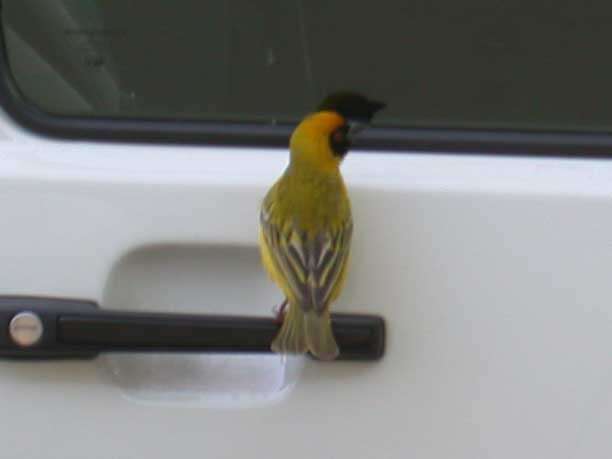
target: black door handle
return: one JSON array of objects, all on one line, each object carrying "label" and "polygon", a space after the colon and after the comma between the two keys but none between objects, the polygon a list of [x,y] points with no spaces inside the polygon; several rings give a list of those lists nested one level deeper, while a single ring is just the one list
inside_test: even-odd
[{"label": "black door handle", "polygon": [[[212,352],[235,353],[269,353],[271,343],[280,325],[271,318],[253,317],[132,312],[100,309],[94,302],[70,300],[16,297],[0,297],[0,358],[35,359],[70,358],[93,358],[102,352]],[[339,360],[378,360],[383,356],[385,343],[385,325],[382,317],[370,315],[332,314],[332,325],[340,350]]]}]

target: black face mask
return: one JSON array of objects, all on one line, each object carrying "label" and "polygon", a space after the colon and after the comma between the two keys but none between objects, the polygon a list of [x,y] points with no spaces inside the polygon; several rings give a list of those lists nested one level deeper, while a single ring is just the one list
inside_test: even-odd
[{"label": "black face mask", "polygon": [[329,142],[334,155],[341,158],[345,156],[349,149],[351,145],[349,134],[350,129],[348,124],[345,124],[333,131],[330,135]]},{"label": "black face mask", "polygon": [[375,113],[382,109],[387,105],[381,102],[370,100],[360,94],[352,92],[336,92],[327,96],[319,106],[316,111],[335,111],[345,118],[350,125],[354,120],[360,124],[369,124]]},{"label": "black face mask", "polygon": [[375,113],[386,106],[384,103],[370,100],[360,94],[351,92],[338,92],[328,95],[318,107],[318,111],[333,111],[339,114],[346,120],[345,124],[340,127],[331,133],[329,141],[334,155],[341,158],[345,156],[351,145],[354,136],[369,124]]}]

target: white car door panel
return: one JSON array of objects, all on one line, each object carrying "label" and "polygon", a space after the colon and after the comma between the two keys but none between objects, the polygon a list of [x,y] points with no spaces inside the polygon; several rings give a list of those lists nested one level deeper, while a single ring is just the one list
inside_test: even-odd
[{"label": "white car door panel", "polygon": [[[611,422],[609,389],[612,336],[610,271],[612,267],[612,164],[605,160],[402,154],[374,151],[349,154],[343,168],[352,199],[355,224],[354,244],[347,287],[333,310],[340,312],[371,313],[382,315],[387,323],[387,351],[380,362],[317,362],[304,357],[285,359],[272,355],[105,355],[91,361],[0,362],[3,457],[53,458],[162,458],[179,455],[225,458],[254,457],[281,458],[423,458],[610,457],[612,445],[606,432]],[[257,247],[258,207],[265,191],[286,165],[287,152],[281,149],[145,145],[60,141],[30,135],[4,117],[0,144],[1,272],[0,295],[86,299],[112,309],[256,315],[267,316],[282,297],[260,267]]]}]

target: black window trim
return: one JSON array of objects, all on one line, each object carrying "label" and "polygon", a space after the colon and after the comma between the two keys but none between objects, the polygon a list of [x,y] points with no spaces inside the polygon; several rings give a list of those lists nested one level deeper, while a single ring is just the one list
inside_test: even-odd
[{"label": "black window trim", "polygon": [[[21,126],[35,133],[57,139],[111,141],[143,143],[175,143],[188,144],[286,148],[294,124],[266,124],[260,123],[199,121],[175,119],[148,119],[66,116],[47,113],[30,104],[20,92],[9,67],[3,33],[0,29],[0,106]],[[528,131],[493,129],[415,128],[396,128],[373,126],[361,134],[353,149],[406,153],[428,152],[445,154],[454,153],[523,156],[558,157],[582,157],[605,158],[612,157],[612,134],[550,131]]]}]

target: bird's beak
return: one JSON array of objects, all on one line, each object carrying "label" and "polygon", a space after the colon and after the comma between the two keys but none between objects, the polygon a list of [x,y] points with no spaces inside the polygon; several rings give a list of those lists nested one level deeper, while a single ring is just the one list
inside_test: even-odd
[{"label": "bird's beak", "polygon": [[386,103],[377,101],[369,101],[370,108],[372,116],[373,116],[379,111],[385,108],[387,105]]},{"label": "bird's beak", "polygon": [[369,126],[369,122],[365,120],[351,119],[347,120],[348,130],[347,137],[352,140],[358,133],[362,131]]},{"label": "bird's beak", "polygon": [[375,101],[368,101],[369,109],[369,115],[365,118],[350,118],[346,121],[349,127],[348,135],[349,139],[352,139],[363,130],[369,126],[374,115],[379,111],[386,107],[386,104],[381,102]]}]

